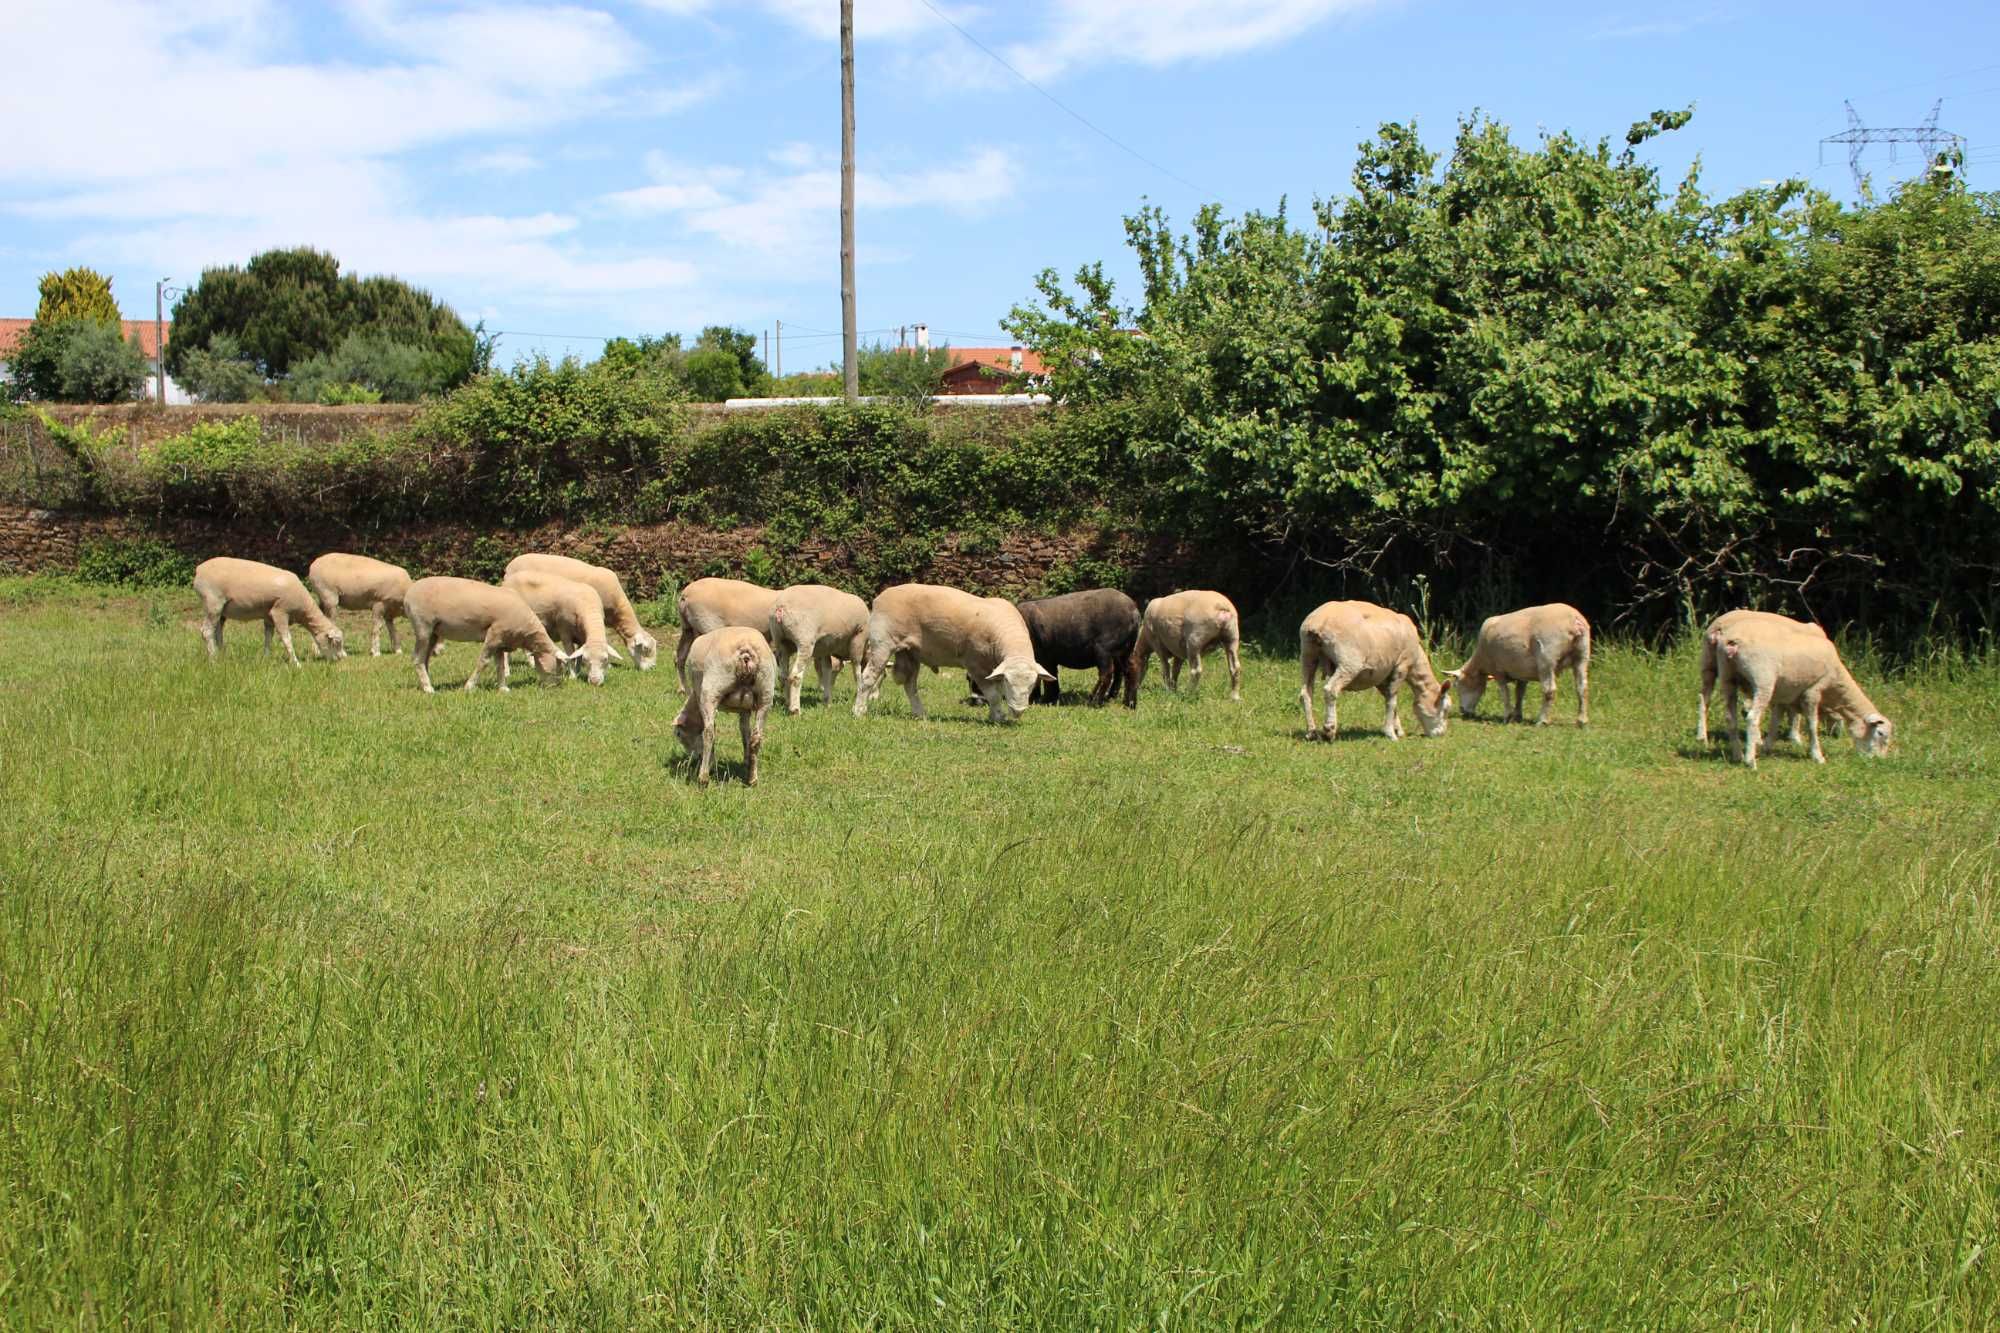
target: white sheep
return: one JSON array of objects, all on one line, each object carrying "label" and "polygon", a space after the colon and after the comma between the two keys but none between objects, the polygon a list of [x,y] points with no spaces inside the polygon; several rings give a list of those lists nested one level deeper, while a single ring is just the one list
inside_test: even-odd
[{"label": "white sheep", "polygon": [[1052,676],[1036,663],[1026,625],[1012,603],[1000,598],[987,599],[940,585],[906,584],[886,589],[874,599],[869,617],[862,669],[858,678],[854,716],[865,717],[870,701],[879,694],[882,675],[893,666],[895,680],[905,687],[913,716],[922,720],[926,716],[917,685],[920,667],[960,667],[989,710],[990,722],[1019,718],[1026,710],[1037,682]]},{"label": "white sheep", "polygon": [[[1820,741],[1821,710],[1843,721],[1861,756],[1878,757],[1886,752],[1892,740],[1892,725],[1863,692],[1828,639],[1792,628],[1741,622],[1725,633],[1718,645],[1718,676],[1725,693],[1733,757],[1756,769],[1762,717],[1772,705],[1790,705],[1805,717],[1810,733],[1810,756],[1816,763],[1826,762]],[[1738,739],[1738,693],[1748,694],[1747,735]]]},{"label": "white sheep", "polygon": [[380,657],[383,632],[386,625],[392,654],[399,652],[395,619],[407,615],[402,602],[412,578],[404,568],[365,556],[336,552],[321,555],[312,562],[306,577],[322,610],[331,620],[339,609],[372,611],[373,623],[371,655]]},{"label": "white sheep", "polygon": [[505,575],[502,586],[519,593],[559,647],[567,649],[572,671],[581,660],[587,681],[594,686],[604,684],[608,661],[623,660],[608,642],[601,598],[592,587],[574,580],[523,569]]},{"label": "white sheep", "polygon": [[765,718],[775,697],[777,666],[771,647],[760,633],[747,627],[729,626],[696,637],[684,659],[690,676],[689,695],[672,725],[678,740],[690,754],[699,753],[698,783],[708,786],[715,741],[715,721],[718,710],[737,713],[747,764],[746,785],[756,786]]},{"label": "white sheep", "polygon": [[822,705],[830,704],[842,659],[855,662],[858,680],[859,663],[864,653],[870,606],[858,596],[825,585],[809,584],[791,586],[778,593],[770,611],[768,637],[775,651],[780,682],[785,692],[787,714],[798,715],[806,660],[810,658],[817,674]]},{"label": "white sheep", "polygon": [[1225,653],[1230,675],[1230,698],[1240,702],[1240,656],[1241,619],[1231,600],[1217,591],[1189,590],[1150,600],[1145,606],[1134,650],[1134,693],[1143,681],[1153,653],[1158,652],[1169,689],[1177,690],[1183,661],[1189,666],[1192,688],[1199,689],[1203,669],[1202,652],[1219,644]]},{"label": "white sheep", "polygon": [[[1412,688],[1416,715],[1426,736],[1438,737],[1446,730],[1447,685],[1436,677],[1414,622],[1407,615],[1364,601],[1329,601],[1308,614],[1300,628],[1302,686],[1300,692],[1308,739],[1334,740],[1337,732],[1337,695],[1349,689],[1375,688],[1385,699],[1384,735],[1395,741],[1403,737],[1397,694],[1406,681]],[[1311,693],[1318,672],[1326,673],[1324,688],[1326,721],[1322,731],[1315,723]]]},{"label": "white sheep", "polygon": [[[1797,620],[1777,613],[1745,609],[1737,609],[1718,615],[1703,632],[1701,647],[1701,682],[1699,698],[1696,739],[1705,742],[1710,739],[1708,720],[1711,696],[1717,680],[1719,643],[1740,626],[1760,626],[1772,629],[1797,631],[1826,640],[1825,630],[1816,623]],[[1774,722],[1789,717],[1789,740],[1794,744],[1802,743],[1803,719],[1796,709],[1780,705],[1774,707],[1772,715]]]},{"label": "white sheep", "polygon": [[462,687],[471,692],[487,662],[495,662],[500,692],[509,691],[509,652],[517,650],[527,652],[544,682],[561,680],[563,663],[578,655],[559,651],[545,628],[519,592],[463,578],[431,577],[413,581],[404,599],[413,630],[413,659],[421,689],[428,694],[434,691],[427,664],[439,639],[479,643],[484,648]]},{"label": "white sheep", "polygon": [[675,653],[677,671],[683,691],[688,687],[686,661],[692,645],[699,636],[729,626],[754,629],[770,638],[770,617],[779,594],[772,589],[735,579],[709,577],[693,581],[680,590],[677,607],[681,630]]},{"label": "white sheep", "polygon": [[635,666],[643,671],[652,669],[657,660],[657,641],[642,626],[617,574],[612,570],[570,557],[547,553],[524,553],[510,562],[504,572],[533,571],[573,580],[592,587],[599,595],[608,628],[621,636],[626,642]]},{"label": "white sheep", "polygon": [[[1591,652],[1591,630],[1586,618],[1572,606],[1556,602],[1487,618],[1481,625],[1473,654],[1458,671],[1446,674],[1446,681],[1455,685],[1457,707],[1464,717],[1475,713],[1488,680],[1500,682],[1505,709],[1502,721],[1523,721],[1526,682],[1533,679],[1541,683],[1542,703],[1537,725],[1549,724],[1559,674],[1566,669],[1573,670],[1579,703],[1578,726],[1588,725],[1588,671]],[[1508,684],[1514,685],[1511,703],[1505,698]]]},{"label": "white sheep", "polygon": [[264,651],[269,654],[274,634],[282,641],[287,657],[295,667],[301,665],[291,640],[290,627],[294,619],[307,626],[322,659],[337,660],[344,655],[344,638],[338,626],[321,610],[298,577],[289,571],[264,563],[227,557],[215,557],[201,563],[194,572],[193,585],[204,606],[203,636],[210,658],[220,653],[225,622],[261,620],[264,624]]}]

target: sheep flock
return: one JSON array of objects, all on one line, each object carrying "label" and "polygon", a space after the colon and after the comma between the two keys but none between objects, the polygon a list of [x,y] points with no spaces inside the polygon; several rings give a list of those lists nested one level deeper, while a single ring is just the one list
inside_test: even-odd
[{"label": "sheep flock", "polygon": [[[811,658],[825,705],[845,664],[855,667],[854,716],[865,717],[886,672],[905,689],[913,716],[925,716],[917,685],[921,668],[965,670],[972,703],[986,705],[992,723],[1019,721],[1032,701],[1059,698],[1059,668],[1098,670],[1091,703],[1105,703],[1121,688],[1129,709],[1154,654],[1170,689],[1201,684],[1204,652],[1220,652],[1227,664],[1232,702],[1241,698],[1241,617],[1227,596],[1208,590],[1184,590],[1139,605],[1119,590],[1099,589],[1015,602],[936,585],[904,584],[885,589],[870,603],[841,590],[811,583],[775,590],[732,579],[703,577],[679,591],[675,674],[686,700],[672,727],[708,784],[719,712],[738,715],[748,783],[755,785],[766,717],[775,702],[797,715],[806,661]],[[348,650],[334,615],[342,609],[372,614],[371,653],[400,651],[395,621],[408,621],[418,684],[432,693],[429,665],[443,640],[479,645],[463,689],[472,690],[490,663],[500,691],[509,690],[510,655],[521,651],[547,683],[573,673],[601,685],[611,663],[625,660],[610,640],[615,634],[641,672],[656,666],[659,652],[614,572],[567,556],[526,552],[510,563],[500,586],[451,576],[414,579],[400,566],[354,554],[328,553],[312,562],[306,580],[273,565],[221,556],[201,563],[192,581],[203,606],[202,636],[211,659],[220,652],[227,621],[262,622],[267,654],[275,637],[296,667],[291,625],[305,626],[322,658],[337,662]],[[1339,694],[1373,688],[1385,699],[1384,736],[1401,739],[1399,693],[1407,686],[1424,736],[1442,737],[1450,711],[1473,716],[1489,683],[1499,685],[1505,720],[1523,721],[1526,687],[1540,685],[1539,725],[1549,724],[1560,674],[1571,674],[1578,702],[1577,726],[1587,725],[1591,628],[1580,611],[1558,602],[1486,618],[1467,662],[1441,675],[1434,670],[1417,626],[1407,615],[1363,601],[1331,601],[1315,609],[1300,625],[1301,704],[1307,739],[1334,739]],[[1732,757],[1753,769],[1780,721],[1819,763],[1822,718],[1844,727],[1863,757],[1888,751],[1893,724],[1871,703],[1820,626],[1763,611],[1735,610],[1716,617],[1703,632],[1696,735],[1706,741],[1712,692],[1722,687]],[[1324,692],[1324,725],[1314,716],[1314,684]]]}]

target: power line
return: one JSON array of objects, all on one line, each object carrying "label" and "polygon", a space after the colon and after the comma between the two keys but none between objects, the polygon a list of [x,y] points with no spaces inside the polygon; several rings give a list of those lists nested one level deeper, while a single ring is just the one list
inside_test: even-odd
[{"label": "power line", "polygon": [[1096,134],[1137,160],[1176,181],[1198,195],[1206,196],[1211,193],[1116,138],[1032,80],[996,52],[979,40],[929,0],[921,0],[925,7],[972,45],[991,58],[1024,84]]}]

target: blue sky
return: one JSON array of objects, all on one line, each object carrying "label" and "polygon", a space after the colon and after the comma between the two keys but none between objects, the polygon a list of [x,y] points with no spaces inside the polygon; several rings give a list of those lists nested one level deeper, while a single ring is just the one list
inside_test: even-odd
[{"label": "blue sky", "polygon": [[[788,371],[838,357],[838,71],[835,0],[575,0],[567,5],[364,0],[312,6],[251,0],[9,0],[4,27],[15,53],[0,89],[0,315],[32,315],[39,274],[80,262],[110,272],[128,316],[151,318],[153,281],[298,242],[333,250],[349,269],[400,274],[501,331],[502,361],[537,348],[594,355],[603,336],[786,323]],[[1843,97],[1872,125],[1914,124],[1943,96],[1941,124],[1969,136],[1973,185],[2000,188],[2000,4],[1943,3],[1916,13],[1878,4],[1505,5],[1341,0],[859,0],[860,322],[864,332],[923,322],[955,344],[1005,341],[996,324],[1046,264],[1066,271],[1095,258],[1128,275],[1120,219],[1146,196],[1180,220],[1211,198],[1231,212],[1345,192],[1355,144],[1384,119],[1415,120],[1433,145],[1447,142],[1459,115],[1480,108],[1530,140],[1541,128],[1615,137],[1651,109],[1696,103],[1696,120],[1652,154],[1670,176],[1699,154],[1712,193],[1793,174],[1850,195],[1846,158],[1816,142],[1844,128]],[[952,30],[939,10],[1075,111],[1154,164],[1107,142]],[[1878,148],[1869,158],[1881,182],[1911,171]]]}]

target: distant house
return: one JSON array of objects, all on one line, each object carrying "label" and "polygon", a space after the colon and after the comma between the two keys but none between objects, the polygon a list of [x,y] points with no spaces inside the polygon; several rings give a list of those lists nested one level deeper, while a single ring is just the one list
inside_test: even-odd
[{"label": "distant house", "polygon": [[[158,383],[159,349],[155,339],[156,324],[149,320],[126,320],[121,322],[123,335],[128,341],[136,340],[149,365],[143,394],[149,400],[154,397]],[[0,382],[10,378],[9,365],[14,348],[34,321],[28,318],[0,318]],[[169,376],[165,381],[167,403],[171,405],[188,404],[193,399]],[[165,338],[171,340],[172,322],[167,320],[164,325]]]},{"label": "distant house", "polygon": [[995,394],[1014,392],[1021,376],[1029,377],[1029,387],[1037,387],[1045,377],[1045,366],[1037,353],[1017,345],[1010,347],[952,347],[948,349],[954,364],[942,376],[939,394],[946,395]]}]

